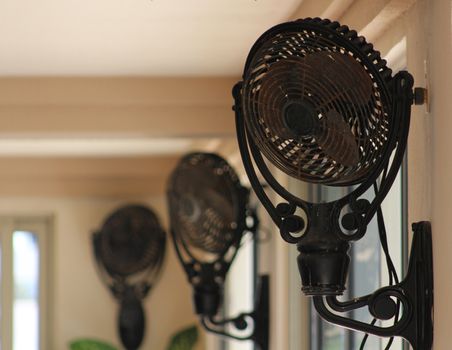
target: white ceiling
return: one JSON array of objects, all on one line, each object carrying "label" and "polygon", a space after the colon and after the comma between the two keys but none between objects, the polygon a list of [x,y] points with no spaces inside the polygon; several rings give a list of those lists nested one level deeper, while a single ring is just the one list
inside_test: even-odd
[{"label": "white ceiling", "polygon": [[261,33],[273,25],[290,18],[302,0],[38,0],[1,0],[0,5],[0,76],[60,75],[64,76],[135,75],[158,76],[212,76],[239,75],[250,47]]}]

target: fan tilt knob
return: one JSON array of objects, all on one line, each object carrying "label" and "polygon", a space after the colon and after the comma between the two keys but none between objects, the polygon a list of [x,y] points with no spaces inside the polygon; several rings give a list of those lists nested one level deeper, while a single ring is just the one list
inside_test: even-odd
[{"label": "fan tilt knob", "polygon": [[313,107],[307,103],[303,101],[289,101],[283,108],[283,121],[286,128],[293,134],[298,137],[303,136],[312,135],[316,127],[318,120],[315,111]]}]

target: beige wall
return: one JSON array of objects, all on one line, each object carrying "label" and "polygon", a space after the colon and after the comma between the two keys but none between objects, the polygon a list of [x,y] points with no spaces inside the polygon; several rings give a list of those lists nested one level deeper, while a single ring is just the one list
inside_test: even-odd
[{"label": "beige wall", "polygon": [[452,176],[452,139],[451,135],[452,127],[452,60],[451,47],[452,43],[451,30],[451,2],[447,0],[435,0],[429,2],[430,14],[430,28],[428,40],[429,44],[430,69],[432,141],[433,147],[431,155],[433,163],[432,175],[430,179],[432,183],[432,209],[434,258],[435,296],[435,327],[434,350],[450,349],[451,345],[452,313],[452,303],[450,299],[452,290],[452,245],[451,222]]},{"label": "beige wall", "polygon": [[[75,199],[71,198],[12,198],[2,197],[0,201],[0,215],[36,215],[53,216],[54,222],[51,274],[53,301],[51,305],[50,349],[59,350],[67,349],[68,341],[81,337],[93,337],[111,342],[117,345],[121,344],[116,334],[116,324],[118,307],[96,273],[91,243],[91,233],[100,226],[106,215],[120,205],[131,202],[146,203],[156,210],[164,225],[166,226],[165,202],[163,197],[158,197],[136,201],[90,198]],[[171,334],[180,328],[197,322],[192,313],[191,293],[183,272],[168,240],[168,249],[161,279],[144,302],[147,319],[146,337],[142,349],[164,349]]]},{"label": "beige wall", "polygon": [[450,152],[452,145],[451,131],[452,127],[452,71],[451,64],[452,60],[451,49],[452,44],[451,29],[451,2],[447,0],[420,0],[392,26],[378,41],[376,47],[386,49],[406,35],[407,39],[407,68],[414,75],[415,85],[429,88],[429,112],[425,106],[413,106],[408,150],[409,222],[424,220],[432,220],[433,240],[435,297],[434,314],[434,350],[450,349],[450,331],[452,323],[452,304],[449,299],[452,289],[452,259],[450,258],[452,249],[452,239],[450,233],[450,200],[452,196],[452,157]]}]

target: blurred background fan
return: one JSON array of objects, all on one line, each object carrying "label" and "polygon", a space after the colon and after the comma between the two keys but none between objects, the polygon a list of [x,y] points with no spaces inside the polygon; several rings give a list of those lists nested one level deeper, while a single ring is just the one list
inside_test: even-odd
[{"label": "blurred background fan", "polygon": [[140,345],[144,336],[145,322],[145,316],[141,301],[149,292],[156,280],[161,269],[165,254],[166,236],[154,212],[145,206],[137,205],[128,205],[113,212],[105,221],[101,229],[93,235],[93,241],[94,251],[101,277],[121,306],[119,316],[119,331],[121,340],[126,350],[136,350]]},{"label": "blurred background fan", "polygon": [[[194,304],[196,313],[200,316],[202,325],[210,332],[240,340],[253,340],[264,350],[268,350],[268,278],[262,276],[255,298],[255,309],[231,319],[218,319],[219,307],[223,300],[223,292],[226,275],[237,254],[246,233],[251,234],[256,239],[258,219],[248,202],[249,190],[242,186],[234,169],[220,156],[210,153],[190,153],[182,158],[170,176],[167,189],[173,242],[180,261],[194,290]],[[236,332],[225,332],[225,325],[232,325]]]},{"label": "blurred background fan", "polygon": [[224,160],[215,154],[199,153],[193,153],[183,158],[172,174],[168,188],[172,233],[187,246],[195,250],[201,250],[204,254],[202,258],[206,258],[206,254],[211,254],[214,259],[224,256],[231,247],[237,247],[240,242],[245,229],[246,207],[248,196],[247,190],[241,186],[236,173]]}]

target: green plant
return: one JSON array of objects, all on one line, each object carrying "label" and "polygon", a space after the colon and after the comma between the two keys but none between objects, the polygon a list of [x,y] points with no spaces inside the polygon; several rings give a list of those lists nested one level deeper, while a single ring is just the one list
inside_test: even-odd
[{"label": "green plant", "polygon": [[118,350],[118,349],[111,345],[107,343],[101,341],[90,339],[80,339],[70,342],[70,345],[69,343],[70,350]]},{"label": "green plant", "polygon": [[171,339],[169,344],[165,350],[192,350],[194,346],[198,340],[198,330],[196,326],[190,326],[190,327],[183,329],[175,334]]}]

